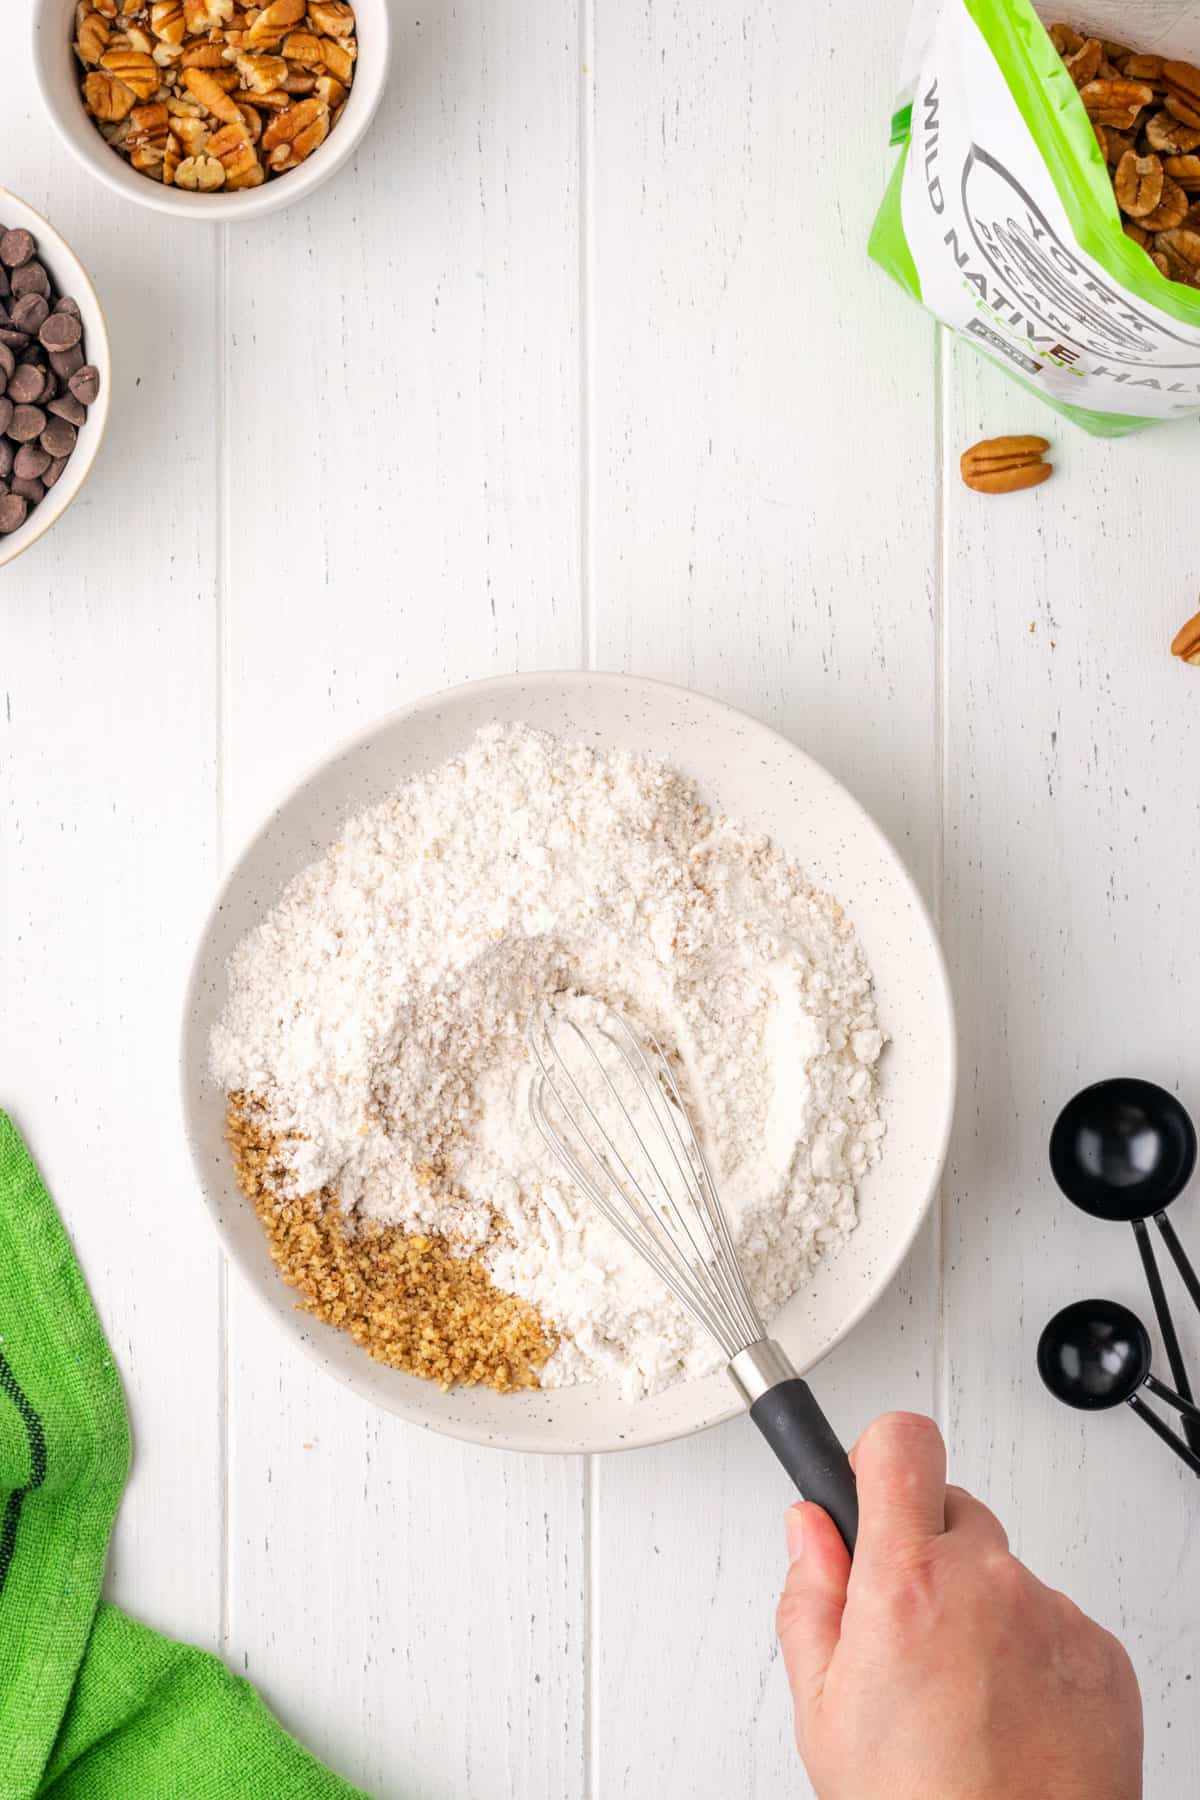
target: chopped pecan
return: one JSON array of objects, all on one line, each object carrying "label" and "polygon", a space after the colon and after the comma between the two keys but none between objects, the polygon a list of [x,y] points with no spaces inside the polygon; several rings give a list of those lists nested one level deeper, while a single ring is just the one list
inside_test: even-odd
[{"label": "chopped pecan", "polygon": [[272,168],[281,171],[295,166],[302,161],[324,140],[329,128],[329,110],[324,101],[315,96],[300,101],[274,117],[264,130],[262,138],[262,150]]},{"label": "chopped pecan", "polygon": [[208,149],[210,154],[219,158],[223,168],[226,188],[239,189],[260,185],[264,178],[264,171],[248,135],[245,122],[239,115],[238,125],[225,127],[210,138]]},{"label": "chopped pecan", "polygon": [[160,71],[148,53],[133,49],[114,49],[109,47],[100,58],[100,67],[120,81],[140,100],[147,100],[154,94],[160,83]]},{"label": "chopped pecan", "polygon": [[289,29],[300,22],[305,10],[305,0],[271,0],[249,25],[246,36],[249,47],[259,49],[275,49]]},{"label": "chopped pecan", "polygon": [[224,185],[224,168],[219,159],[206,153],[195,157],[187,157],[180,161],[175,171],[174,186],[197,191],[212,191]]},{"label": "chopped pecan", "polygon": [[152,31],[161,41],[175,45],[182,44],[186,28],[182,0],[153,0],[150,11],[150,22]]},{"label": "chopped pecan", "polygon": [[182,159],[183,151],[180,139],[174,130],[170,130],[167,135],[162,168],[162,180],[165,185],[174,185],[176,173]]},{"label": "chopped pecan", "polygon": [[319,70],[324,65],[324,59],[320,37],[316,33],[305,31],[295,31],[288,34],[281,45],[280,54],[290,63],[296,63]]},{"label": "chopped pecan", "polygon": [[992,494],[1012,492],[1036,486],[1052,474],[1052,465],[1043,460],[1050,443],[1040,436],[1023,436],[1007,436],[982,441],[964,452],[960,460],[960,470],[964,483],[976,491]]},{"label": "chopped pecan", "polygon": [[125,118],[137,101],[136,94],[120,80],[111,74],[99,70],[87,75],[84,84],[85,104],[96,119],[107,122],[117,121]]},{"label": "chopped pecan", "polygon": [[103,15],[95,10],[80,9],[75,46],[76,53],[84,64],[93,66],[98,63],[107,46],[109,39],[109,26]]},{"label": "chopped pecan", "polygon": [[353,7],[342,0],[310,0],[309,17],[313,28],[317,33],[334,37],[344,37],[351,34],[355,27],[355,17]]},{"label": "chopped pecan", "polygon": [[236,103],[210,71],[201,69],[189,69],[184,72],[184,81],[188,90],[206,110],[223,123],[240,126],[242,122]]},{"label": "chopped pecan", "polygon": [[234,10],[233,0],[183,0],[183,5],[188,35],[198,36],[213,30],[229,22]]},{"label": "chopped pecan", "polygon": [[241,88],[252,93],[263,94],[279,86],[288,74],[287,64],[283,57],[271,54],[249,52],[236,55],[236,67],[241,79]]}]

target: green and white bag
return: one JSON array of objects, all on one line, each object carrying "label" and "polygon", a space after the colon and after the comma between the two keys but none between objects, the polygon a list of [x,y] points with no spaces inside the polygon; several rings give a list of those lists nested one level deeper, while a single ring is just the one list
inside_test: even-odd
[{"label": "green and white bag", "polygon": [[[931,312],[1058,409],[1097,435],[1118,435],[1161,420],[1200,413],[1200,291],[1163,278],[1144,251],[1125,235],[1104,159],[1075,88],[1030,0],[916,0],[906,51],[901,101],[891,135],[899,154],[870,241],[870,255]],[[1192,0],[1091,0],[1060,0],[1041,10],[1086,34],[1129,44],[1136,50],[1195,60],[1200,52],[1200,4]]]}]

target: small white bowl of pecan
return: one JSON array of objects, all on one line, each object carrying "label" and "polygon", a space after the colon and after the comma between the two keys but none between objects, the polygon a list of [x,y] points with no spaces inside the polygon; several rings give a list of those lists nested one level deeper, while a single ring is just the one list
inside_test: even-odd
[{"label": "small white bowl of pecan", "polygon": [[389,59],[388,0],[266,0],[262,5],[234,0],[34,0],[34,64],[45,105],[73,155],[111,190],[157,211],[206,220],[241,220],[287,205],[325,181],[351,156],[367,128],[383,91]]}]

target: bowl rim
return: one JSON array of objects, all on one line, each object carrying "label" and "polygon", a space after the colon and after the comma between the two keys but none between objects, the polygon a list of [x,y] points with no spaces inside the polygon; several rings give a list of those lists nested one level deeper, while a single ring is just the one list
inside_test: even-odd
[{"label": "bowl rim", "polygon": [[[81,289],[91,308],[94,319],[87,320],[88,359],[102,375],[99,395],[89,410],[88,423],[96,422],[88,451],[74,477],[73,485],[68,485],[58,502],[49,506],[42,500],[18,531],[0,538],[0,569],[8,566],[46,535],[74,502],[95,466],[108,424],[112,385],[112,358],[106,318],[96,288],[82,259],[51,222],[19,194],[0,183],[0,207],[15,202],[39,227],[34,232],[40,249],[44,238],[57,254],[72,262],[79,279],[72,279],[72,286]],[[63,474],[69,477],[75,457],[74,451]],[[56,495],[59,482],[49,495]],[[98,341],[93,345],[93,330]],[[25,535],[28,526],[36,526]]]},{"label": "bowl rim", "polygon": [[[390,0],[355,0],[357,6],[370,7],[372,49],[368,58],[359,53],[347,108],[361,92],[363,104],[354,121],[343,119],[301,167],[255,188],[230,193],[190,194],[180,198],[178,191],[130,169],[92,126],[96,146],[87,145],[68,128],[48,75],[50,15],[62,8],[65,0],[35,0],[31,13],[32,61],[41,102],[59,138],[76,162],[115,195],[159,214],[208,225],[260,218],[303,198],[335,174],[351,158],[370,125],[387,84],[391,55]],[[80,100],[79,115],[91,126]]]},{"label": "bowl rim", "polygon": [[[246,836],[199,922],[184,989],[178,1044],[178,1100],[183,1131],[202,1201],[227,1259],[260,1308],[272,1316],[280,1333],[328,1376],[377,1413],[393,1415],[414,1426],[485,1447],[549,1455],[577,1455],[645,1448],[693,1437],[745,1412],[731,1382],[727,1400],[704,1418],[635,1438],[603,1434],[581,1441],[540,1436],[517,1421],[502,1439],[466,1421],[437,1419],[401,1394],[386,1404],[322,1354],[323,1331],[336,1329],[314,1320],[320,1331],[294,1327],[295,1309],[284,1312],[244,1262],[210,1185],[193,1120],[194,1095],[190,1063],[191,1021],[200,995],[208,942],[218,918],[256,848],[306,786],[334,764],[368,746],[371,740],[427,711],[434,711],[468,693],[477,696],[514,687],[590,686],[663,691],[696,699],[780,744],[807,763],[843,794],[864,832],[886,856],[921,925],[930,951],[945,1050],[944,1072],[937,1107],[937,1143],[921,1203],[876,1268],[868,1291],[847,1313],[823,1347],[810,1359],[795,1361],[796,1374],[804,1376],[847,1337],[889,1290],[935,1205],[947,1163],[956,1101],[959,1057],[955,1010],[945,955],[934,921],[909,869],[887,835],[853,793],[808,752],[781,731],[717,696],[653,677],[609,671],[569,669],[510,673],[459,683],[422,695],[344,736],[304,768]],[[286,1294],[283,1280],[272,1270],[270,1278]]]}]

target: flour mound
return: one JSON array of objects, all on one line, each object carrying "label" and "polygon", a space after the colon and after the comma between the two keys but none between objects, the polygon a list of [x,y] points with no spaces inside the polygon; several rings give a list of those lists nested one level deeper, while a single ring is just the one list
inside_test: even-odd
[{"label": "flour mound", "polygon": [[334,1188],[345,1212],[443,1236],[464,1254],[478,1255],[498,1286],[533,1303],[562,1335],[542,1385],[611,1379],[631,1398],[719,1367],[720,1353],[561,1172],[528,1116],[532,1062],[525,1037],[532,1010],[551,995],[584,1016],[608,1004],[657,1038],[685,1068],[696,1124],[717,1181],[752,1294],[768,1319],[855,1226],[857,1182],[881,1151],[875,1068],[883,1044],[864,956],[843,909],[768,841],[708,812],[685,777],[651,757],[566,742],[525,727],[490,725],[466,751],[349,820],[333,848],[298,877],[230,958],[228,999],[210,1044],[212,1075],[228,1091],[246,1090],[265,1101],[271,1129],[287,1139],[289,1192]]}]

